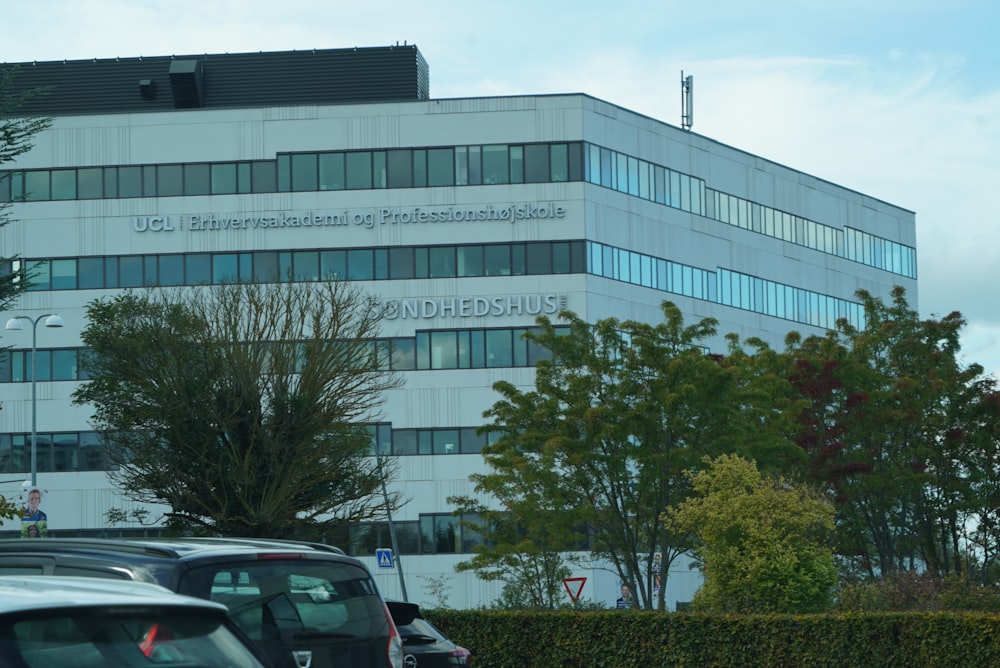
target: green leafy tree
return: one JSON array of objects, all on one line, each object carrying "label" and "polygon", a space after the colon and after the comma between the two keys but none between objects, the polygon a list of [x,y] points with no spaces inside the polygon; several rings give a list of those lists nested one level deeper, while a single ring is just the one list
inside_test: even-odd
[{"label": "green leafy tree", "polygon": [[705,580],[691,603],[699,611],[736,613],[757,612],[786,613],[818,612],[828,608],[837,578],[837,570],[830,541],[834,530],[834,507],[807,485],[762,476],[755,463],[735,455],[723,455],[708,462],[708,468],[690,475],[695,494],[669,512],[669,522],[677,531],[692,532],[697,538],[695,552]]},{"label": "green leafy tree", "polygon": [[[959,334],[965,322],[957,312],[940,319],[920,319],[907,302],[903,288],[895,289],[889,305],[863,291],[858,293],[865,308],[865,327],[856,328],[841,320],[836,331],[803,340],[791,336],[784,360],[788,382],[800,397],[796,441],[806,456],[802,477],[830,493],[838,505],[838,548],[855,570],[872,578],[907,570],[926,569],[935,574],[960,573],[969,555],[961,544],[969,526],[991,526],[996,499],[998,401],[995,380],[982,375],[981,366],[960,364]],[[996,554],[988,545],[984,553]]]},{"label": "green leafy tree", "polygon": [[[32,149],[32,138],[49,127],[52,119],[44,118],[27,118],[15,116],[16,111],[28,100],[44,92],[43,88],[35,88],[21,91],[16,90],[13,83],[18,68],[12,67],[0,72],[0,167]],[[6,310],[27,286],[27,277],[15,256],[0,255],[0,311]],[[9,202],[0,201],[0,229],[9,223]],[[0,174],[0,179],[10,179],[10,174]]]},{"label": "green leafy tree", "polygon": [[[545,550],[576,550],[585,538],[592,557],[608,563],[621,581],[630,583],[644,608],[662,607],[665,578],[671,563],[688,548],[687,536],[671,531],[662,520],[666,508],[686,498],[691,489],[684,471],[698,465],[703,455],[715,453],[732,441],[732,433],[750,434],[750,428],[743,430],[731,373],[719,359],[706,354],[701,342],[715,333],[715,321],[708,319],[687,327],[677,306],[663,302],[664,321],[656,325],[608,318],[591,325],[569,311],[559,315],[566,327],[542,317],[526,338],[552,355],[537,364],[534,390],[524,391],[505,381],[493,386],[503,397],[484,414],[493,421],[487,428],[501,437],[482,451],[490,472],[473,476],[477,492],[496,500],[518,526],[517,539],[530,541],[539,534],[538,524],[554,527]],[[517,542],[510,538],[492,549],[518,552]],[[658,553],[662,556],[660,573],[653,573]],[[658,597],[654,597],[656,577],[662,578]]]},{"label": "green leafy tree", "polygon": [[229,535],[284,537],[313,537],[340,524],[384,515],[382,465],[370,452],[372,438],[363,423],[374,418],[385,391],[398,385],[398,379],[387,371],[388,352],[377,341],[383,308],[378,301],[339,281],[311,284],[285,283],[217,286],[174,291],[127,292],[88,304],[83,341],[91,353],[82,366],[88,380],[73,394],[75,403],[94,405],[93,422],[104,437],[115,483],[133,500],[168,505],[167,522],[180,529]]}]

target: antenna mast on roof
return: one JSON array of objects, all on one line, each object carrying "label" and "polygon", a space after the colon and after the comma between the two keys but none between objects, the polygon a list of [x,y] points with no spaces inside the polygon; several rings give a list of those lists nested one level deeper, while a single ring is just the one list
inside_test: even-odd
[{"label": "antenna mast on roof", "polygon": [[684,76],[683,70],[681,70],[681,124],[683,129],[690,130],[693,124],[693,75]]}]

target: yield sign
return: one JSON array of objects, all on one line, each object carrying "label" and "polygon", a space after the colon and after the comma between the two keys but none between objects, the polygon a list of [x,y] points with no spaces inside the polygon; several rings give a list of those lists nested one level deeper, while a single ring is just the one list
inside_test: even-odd
[{"label": "yield sign", "polygon": [[586,577],[573,577],[571,578],[565,578],[563,581],[564,586],[573,603],[576,603],[579,599],[582,593],[583,588],[586,582]]}]

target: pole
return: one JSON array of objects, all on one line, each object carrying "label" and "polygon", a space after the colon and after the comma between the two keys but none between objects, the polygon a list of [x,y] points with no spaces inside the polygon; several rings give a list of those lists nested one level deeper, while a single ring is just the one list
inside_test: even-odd
[{"label": "pole", "polygon": [[24,328],[17,321],[26,321],[32,325],[32,341],[30,362],[31,366],[31,448],[30,453],[31,487],[37,487],[37,353],[37,325],[46,318],[46,326],[54,328],[63,327],[63,322],[61,317],[54,313],[45,313],[34,319],[27,316],[13,316],[7,321],[5,329],[10,330],[19,330]]},{"label": "pole", "polygon": [[32,332],[31,381],[31,410],[32,414],[31,453],[31,484],[33,488],[37,486],[37,324],[44,316],[40,316],[33,321]]},{"label": "pole", "polygon": [[403,602],[408,602],[408,598],[406,589],[405,582],[395,527],[392,517],[388,493],[385,478],[383,463],[382,445],[373,439],[374,442],[378,466],[386,512],[391,544],[398,575]]}]

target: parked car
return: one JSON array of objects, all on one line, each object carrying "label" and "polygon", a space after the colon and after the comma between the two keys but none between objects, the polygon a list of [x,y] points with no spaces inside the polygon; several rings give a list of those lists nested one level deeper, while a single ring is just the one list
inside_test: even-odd
[{"label": "parked car", "polygon": [[72,577],[0,576],[0,668],[96,668],[142,666],[161,664],[207,668],[262,668],[270,663],[234,624],[223,605],[177,594],[157,585],[139,582],[111,581]]},{"label": "parked car", "polygon": [[72,575],[154,582],[172,591],[225,604],[236,624],[261,648],[277,668],[341,668],[403,668],[402,641],[369,571],[360,561],[331,546],[304,542],[255,539],[194,538],[125,540],[41,538],[0,540],[0,574]]},{"label": "parked car", "polygon": [[450,668],[456,666],[472,666],[471,651],[458,645],[448,638],[422,615],[418,605],[413,603],[389,600],[387,604],[397,629],[402,639],[404,655],[404,667],[409,668]]}]

